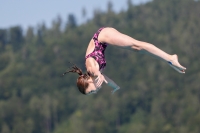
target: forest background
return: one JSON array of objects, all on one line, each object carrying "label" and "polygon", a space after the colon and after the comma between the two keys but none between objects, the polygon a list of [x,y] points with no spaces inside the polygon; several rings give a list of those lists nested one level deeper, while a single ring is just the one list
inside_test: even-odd
[{"label": "forest background", "polygon": [[[19,26],[14,26],[7,29],[0,29],[0,132],[3,133],[200,133],[200,73],[199,69],[200,33],[200,1],[196,0],[156,0],[140,5],[134,5],[128,0],[128,10],[115,13],[112,9],[112,4],[110,1],[107,6],[107,11],[94,10],[94,17],[83,24],[77,26],[76,18],[73,14],[69,14],[67,22],[63,22],[62,17],[58,17],[52,21],[52,26],[48,29],[43,22],[36,27],[30,27],[25,31]],[[59,76],[70,67],[69,60],[85,71],[84,61],[85,51],[89,41],[95,32],[102,26],[108,26],[113,27],[121,32],[131,36],[139,40],[149,42],[160,48],[168,53],[172,54],[176,53],[179,57],[180,63],[187,68],[186,74],[180,74],[170,68],[166,62],[163,62],[148,56],[114,47],[108,47],[106,51],[107,66],[104,72],[110,77],[122,88],[113,95],[111,95],[111,88],[104,86],[96,95],[86,96],[81,94],[76,87],[76,81],[77,75],[73,74],[69,74],[62,78]]]}]

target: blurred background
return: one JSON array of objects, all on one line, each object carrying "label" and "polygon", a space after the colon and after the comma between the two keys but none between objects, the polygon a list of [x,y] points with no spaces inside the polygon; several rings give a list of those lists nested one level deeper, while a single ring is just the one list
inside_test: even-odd
[{"label": "blurred background", "polygon": [[[199,68],[200,36],[200,0],[126,0],[122,1],[106,0],[97,1],[87,0],[81,2],[77,0],[56,2],[47,0],[30,2],[23,0],[19,1],[1,1],[0,10],[0,133],[200,133],[200,72]],[[73,74],[69,74],[61,78],[60,75],[70,67],[69,61],[73,62],[85,72],[84,57],[88,43],[95,32],[102,26],[110,26],[136,39],[151,43],[170,54],[178,54],[180,63],[187,68],[186,74],[182,75],[170,68],[167,63],[158,60],[148,56],[112,47],[108,47],[106,51],[107,66],[104,72],[122,88],[113,95],[111,95],[111,88],[104,86],[97,94],[88,96],[82,95],[78,90],[76,86],[76,79],[78,75]]]}]

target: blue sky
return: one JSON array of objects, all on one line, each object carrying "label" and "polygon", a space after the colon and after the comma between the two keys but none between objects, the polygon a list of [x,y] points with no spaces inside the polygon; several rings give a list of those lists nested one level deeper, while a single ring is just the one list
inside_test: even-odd
[{"label": "blue sky", "polygon": [[[47,26],[50,26],[54,18],[55,19],[59,14],[63,20],[64,21],[66,21],[68,14],[74,14],[76,18],[78,23],[79,23],[83,22],[82,15],[82,9],[85,8],[87,13],[87,18],[92,18],[94,9],[100,9],[103,11],[105,11],[107,7],[107,4],[109,1],[112,2],[114,11],[117,12],[121,11],[122,9],[125,10],[127,9],[127,0],[98,0],[100,1],[94,0],[58,0],[60,1],[52,0],[0,0],[0,29],[5,28],[10,28],[8,27],[19,25],[26,29],[29,25],[30,26],[34,27],[44,22]],[[151,0],[132,0],[132,4],[137,4],[144,3]]]}]

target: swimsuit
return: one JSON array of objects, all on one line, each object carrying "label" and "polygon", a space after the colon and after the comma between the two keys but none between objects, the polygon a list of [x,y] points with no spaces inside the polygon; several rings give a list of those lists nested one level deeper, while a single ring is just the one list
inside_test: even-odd
[{"label": "swimsuit", "polygon": [[99,65],[99,70],[103,70],[105,68],[106,64],[106,62],[104,52],[107,46],[107,45],[106,43],[102,43],[98,41],[98,36],[101,31],[103,28],[101,28],[94,34],[93,38],[95,45],[95,47],[92,53],[88,54],[85,58],[86,59],[90,57],[94,58],[97,62]]}]

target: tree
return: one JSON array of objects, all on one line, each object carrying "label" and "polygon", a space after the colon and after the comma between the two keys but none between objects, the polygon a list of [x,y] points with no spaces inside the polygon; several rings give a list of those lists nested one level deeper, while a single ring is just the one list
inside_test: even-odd
[{"label": "tree", "polygon": [[108,13],[113,12],[113,5],[111,1],[109,1],[107,5],[107,9]]},{"label": "tree", "polygon": [[9,42],[12,46],[15,51],[21,49],[23,42],[23,37],[22,28],[19,26],[14,26],[16,27],[11,27],[9,30]]},{"label": "tree", "polygon": [[7,40],[7,30],[3,29],[0,29],[0,52],[4,50]]},{"label": "tree", "polygon": [[56,35],[60,34],[62,26],[62,20],[61,16],[57,16],[55,20],[53,20],[52,25],[52,29],[55,34]]},{"label": "tree", "polygon": [[37,34],[37,45],[42,46],[40,45],[45,45],[44,38],[46,34],[46,25],[43,23],[38,25]]},{"label": "tree", "polygon": [[87,14],[87,12],[85,8],[82,8],[82,16],[84,20],[86,20]]},{"label": "tree", "polygon": [[75,16],[73,14],[69,14],[68,17],[66,27],[66,29],[72,29],[76,28],[77,24]]}]

